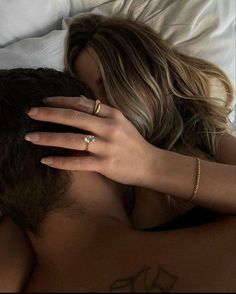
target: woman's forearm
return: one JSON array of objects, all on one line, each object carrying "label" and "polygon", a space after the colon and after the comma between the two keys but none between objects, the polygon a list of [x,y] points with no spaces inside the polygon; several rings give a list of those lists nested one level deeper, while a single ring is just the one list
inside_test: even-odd
[{"label": "woman's forearm", "polygon": [[[145,183],[147,188],[188,200],[191,198],[194,190],[196,177],[196,161],[195,157],[188,156],[157,148],[153,146],[149,163],[149,169]],[[201,172],[199,186],[196,197],[194,201],[195,204],[224,213],[236,214],[236,165],[231,165],[221,164],[204,160],[201,159]]]}]

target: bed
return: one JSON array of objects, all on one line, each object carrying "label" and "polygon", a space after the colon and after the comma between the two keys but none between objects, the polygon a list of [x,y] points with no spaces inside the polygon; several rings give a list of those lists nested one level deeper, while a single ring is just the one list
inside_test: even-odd
[{"label": "bed", "polygon": [[[236,83],[236,26],[235,22],[236,8],[236,0],[230,0],[109,0],[0,0],[0,69],[8,69],[20,67],[27,68],[48,67],[63,71],[63,60],[64,44],[67,33],[68,22],[72,17],[86,13],[93,13],[108,16],[116,15],[131,16],[135,19],[143,21],[157,30],[164,39],[184,53],[206,59],[218,65],[229,77],[235,89]],[[230,132],[236,136],[236,113],[235,96],[232,106],[234,110],[230,116]]]},{"label": "bed", "polygon": [[[0,69],[7,69],[19,67],[50,67],[59,70],[63,70],[63,48],[67,30],[68,20],[75,16],[86,13],[94,13],[108,16],[115,15],[127,15],[139,20],[143,21],[157,30],[164,39],[184,53],[204,58],[216,64],[227,73],[235,89],[236,83],[236,60],[235,56],[236,34],[235,16],[236,12],[236,0],[230,0],[116,0],[20,0],[0,0]],[[233,105],[234,109],[230,116],[231,124],[231,133],[236,134],[236,112],[234,99]]]}]

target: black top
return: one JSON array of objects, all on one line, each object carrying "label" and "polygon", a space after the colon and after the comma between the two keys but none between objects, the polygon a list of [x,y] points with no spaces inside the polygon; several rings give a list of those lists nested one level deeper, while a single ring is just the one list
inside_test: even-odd
[{"label": "black top", "polygon": [[159,231],[174,230],[183,228],[192,227],[206,223],[208,223],[216,220],[216,219],[219,215],[219,213],[212,211],[208,209],[197,206],[196,206],[184,214],[171,221],[161,225],[147,229],[143,229],[142,231]]}]

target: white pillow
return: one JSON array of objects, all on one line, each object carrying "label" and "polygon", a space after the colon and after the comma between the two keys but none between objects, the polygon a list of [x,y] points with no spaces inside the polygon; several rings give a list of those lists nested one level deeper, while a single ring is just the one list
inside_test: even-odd
[{"label": "white pillow", "polygon": [[184,53],[195,56],[201,57],[214,63],[221,67],[229,76],[235,87],[235,44],[236,40],[235,33],[236,28],[235,21],[235,0],[209,0],[193,1],[179,0],[175,1],[171,0],[155,0],[151,1],[141,0],[119,0],[115,1],[109,1],[96,7],[89,12],[107,16],[119,15],[130,16],[135,19],[143,21],[159,32],[161,37]]},{"label": "white pillow", "polygon": [[0,0],[0,47],[2,47],[19,40],[23,38],[36,37],[42,36],[51,31],[61,28],[61,21],[63,17],[69,16],[70,10],[70,0]]},{"label": "white pillow", "polygon": [[19,67],[27,68],[28,67],[47,67],[56,69],[62,71],[64,68],[64,44],[67,33],[67,30],[60,30],[56,31],[53,31],[43,37],[26,39],[19,41],[0,50],[0,69],[9,69]]},{"label": "white pillow", "polygon": [[71,4],[70,15],[72,16],[78,13],[82,12],[86,12],[102,4],[109,2],[113,2],[116,0],[89,0],[91,1],[85,0],[70,0]]}]

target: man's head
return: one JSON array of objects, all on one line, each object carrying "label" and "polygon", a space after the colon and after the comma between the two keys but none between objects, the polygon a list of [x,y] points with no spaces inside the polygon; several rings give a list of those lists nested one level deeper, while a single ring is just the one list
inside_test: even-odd
[{"label": "man's head", "polygon": [[70,198],[65,197],[65,193],[69,187],[70,183],[70,176],[68,172],[57,170],[44,165],[40,163],[40,159],[52,155],[59,155],[66,156],[71,154],[71,150],[34,145],[24,140],[25,133],[36,131],[59,132],[78,132],[86,135],[85,131],[66,126],[32,120],[25,112],[32,106],[44,106],[42,99],[46,97],[55,96],[78,96],[83,95],[89,98],[94,99],[90,92],[85,88],[84,84],[75,79],[63,73],[50,69],[14,69],[12,70],[0,70],[0,209],[20,226],[26,230],[37,233],[40,224],[45,217],[47,213],[53,209],[69,206],[71,202]]}]

